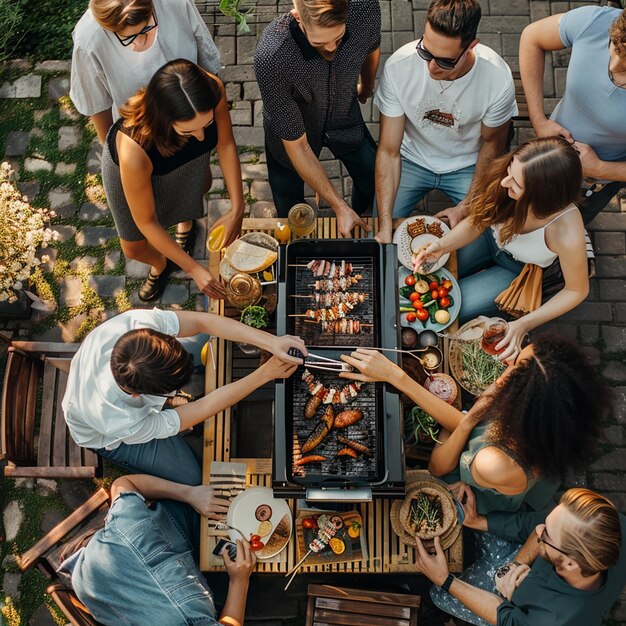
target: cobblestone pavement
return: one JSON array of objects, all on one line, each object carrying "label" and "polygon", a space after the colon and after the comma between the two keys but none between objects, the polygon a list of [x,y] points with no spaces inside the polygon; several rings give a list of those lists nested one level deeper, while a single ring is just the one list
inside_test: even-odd
[{"label": "cobblestone pavement", "polygon": [[[50,61],[35,65],[21,61],[10,64],[10,79],[0,81],[0,98],[31,107],[33,115],[19,116],[6,141],[5,154],[19,172],[21,189],[37,204],[55,209],[59,244],[45,251],[49,257],[36,284],[39,293],[50,306],[53,313],[36,311],[29,322],[0,322],[0,330],[6,338],[21,336],[53,341],[77,341],[97,323],[140,302],[135,293],[148,267],[123,259],[99,178],[99,143],[67,100],[69,65],[68,61]],[[626,421],[626,199],[614,199],[589,227],[597,256],[596,274],[586,301],[552,326],[582,344],[614,387],[617,409],[603,432],[602,454],[583,476],[572,478],[612,497],[622,511],[626,512],[626,445],[623,432]],[[236,140],[241,149],[242,169],[249,215],[264,216],[272,207],[263,151],[262,105],[251,62],[258,34],[277,15],[290,9],[288,1],[257,0],[248,35],[236,35],[231,19],[217,14],[214,1],[195,0],[222,53],[223,68],[220,74],[226,85]],[[479,33],[481,41],[501,54],[514,70],[518,69],[517,55],[520,32],[530,21],[594,2],[573,2],[534,0],[481,0],[483,16]],[[429,0],[382,0],[382,62],[399,46],[421,35]],[[160,305],[201,310],[205,303],[192,282],[179,272],[163,294]],[[568,53],[555,52],[544,82],[546,109],[551,111],[564,89]],[[209,224],[229,207],[219,166],[213,165],[214,184],[207,202]],[[281,617],[294,617],[307,587],[302,583],[295,599],[279,616],[263,610],[268,602],[255,602],[255,614],[268,626],[282,624]],[[19,534],[22,507],[18,490],[12,504],[4,509],[5,538]],[[322,158],[333,183],[348,198],[351,184],[339,163],[323,152]],[[56,498],[57,487],[41,481],[24,483],[19,488],[38,491],[42,497]],[[9,566],[2,586],[6,595],[18,593],[20,578]],[[378,114],[369,101],[362,109],[373,136],[378,138]],[[202,220],[194,256],[203,258],[207,220]],[[626,623],[626,595],[614,610],[615,623]],[[517,128],[514,143],[524,142],[533,135],[528,125]],[[49,613],[40,606],[31,624],[49,624]],[[436,211],[446,200],[432,195],[426,202],[427,210]],[[54,516],[50,514],[40,523],[43,530],[50,527]],[[61,490],[68,507],[74,505]],[[277,603],[282,600],[275,589]]]}]

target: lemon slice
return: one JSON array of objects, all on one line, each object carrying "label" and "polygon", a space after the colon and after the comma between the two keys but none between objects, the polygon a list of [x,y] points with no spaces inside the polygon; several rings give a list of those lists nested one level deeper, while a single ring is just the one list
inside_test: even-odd
[{"label": "lemon slice", "polygon": [[260,522],[257,533],[261,538],[265,537],[271,533],[272,529],[272,523],[268,520]]},{"label": "lemon slice", "polygon": [[271,281],[273,280],[273,276],[272,272],[265,270],[262,274],[264,281]]},{"label": "lemon slice", "polygon": [[200,356],[201,362],[203,366],[206,366],[207,360],[207,356],[209,348],[209,341],[207,341],[204,345],[201,350]]},{"label": "lemon slice", "polygon": [[225,235],[225,230],[224,225],[219,225],[211,231],[208,237],[207,243],[207,247],[209,251],[213,252],[221,250]]}]

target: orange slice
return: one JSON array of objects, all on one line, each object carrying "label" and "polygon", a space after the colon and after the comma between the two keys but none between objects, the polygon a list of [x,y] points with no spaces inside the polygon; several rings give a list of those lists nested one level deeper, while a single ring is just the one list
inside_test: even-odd
[{"label": "orange slice", "polygon": [[345,543],[340,539],[336,538],[332,538],[329,543],[331,549],[334,553],[338,555],[342,554],[345,550]]}]

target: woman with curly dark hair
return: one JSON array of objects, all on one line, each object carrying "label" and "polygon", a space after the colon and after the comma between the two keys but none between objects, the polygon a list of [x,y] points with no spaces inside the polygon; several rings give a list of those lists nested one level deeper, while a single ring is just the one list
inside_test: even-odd
[{"label": "woman with curly dark hair", "polygon": [[542,334],[523,350],[497,381],[479,397],[467,415],[433,395],[385,357],[373,350],[360,349],[342,359],[358,369],[360,373],[341,373],[342,377],[365,381],[385,381],[406,394],[441,425],[439,441],[430,457],[429,472],[450,482],[461,481],[474,489],[479,514],[495,511],[517,511],[525,502],[537,511],[546,505],[560,482],[568,472],[582,470],[589,461],[599,436],[602,419],[610,408],[610,395],[601,377],[575,345],[554,334]]}]

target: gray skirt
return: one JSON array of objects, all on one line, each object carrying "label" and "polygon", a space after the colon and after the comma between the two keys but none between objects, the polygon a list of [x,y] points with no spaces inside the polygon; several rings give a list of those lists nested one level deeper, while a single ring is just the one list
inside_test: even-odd
[{"label": "gray skirt", "polygon": [[[159,222],[165,229],[179,223],[201,218],[204,214],[203,195],[207,175],[210,165],[210,151],[166,174],[154,175],[151,178],[156,213]],[[136,225],[127,202],[122,185],[119,166],[113,161],[107,143],[104,143],[102,158],[102,179],[108,203],[120,238],[127,241],[140,241],[146,238]]]}]

